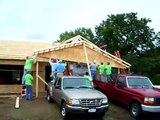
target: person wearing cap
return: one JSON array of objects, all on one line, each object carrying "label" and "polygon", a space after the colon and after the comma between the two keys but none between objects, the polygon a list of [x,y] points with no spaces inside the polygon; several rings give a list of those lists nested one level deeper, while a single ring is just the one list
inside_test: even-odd
[{"label": "person wearing cap", "polygon": [[96,75],[97,71],[97,66],[96,61],[95,59],[91,65],[90,64],[91,75],[93,80],[96,80],[97,79]]},{"label": "person wearing cap", "polygon": [[49,58],[49,62],[51,66],[51,76],[53,80],[54,81],[56,77],[56,72],[57,64],[58,64],[56,59],[54,58],[50,59]]},{"label": "person wearing cap", "polygon": [[104,67],[103,62],[101,62],[101,63],[98,67],[100,79],[102,81],[104,81],[104,77],[105,73],[104,74],[105,66]]},{"label": "person wearing cap", "polygon": [[106,64],[105,68],[107,79],[108,82],[113,82],[111,80],[112,68],[109,61],[108,63],[107,61],[107,66]]}]

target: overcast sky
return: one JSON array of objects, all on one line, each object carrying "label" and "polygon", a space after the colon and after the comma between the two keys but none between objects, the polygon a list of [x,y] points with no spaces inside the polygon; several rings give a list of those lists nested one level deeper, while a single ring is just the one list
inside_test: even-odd
[{"label": "overcast sky", "polygon": [[66,31],[75,30],[76,28],[83,27],[91,28],[94,31],[95,26],[100,24],[102,21],[107,19],[107,15],[133,12],[137,12],[139,18],[149,18],[153,21],[149,25],[150,27],[155,29],[156,32],[160,31],[160,17],[159,13],[160,9],[160,0],[0,0],[0,38],[15,39],[21,40],[25,39],[36,40],[34,39],[40,40],[44,40],[53,41],[59,39],[59,34],[60,34]]}]

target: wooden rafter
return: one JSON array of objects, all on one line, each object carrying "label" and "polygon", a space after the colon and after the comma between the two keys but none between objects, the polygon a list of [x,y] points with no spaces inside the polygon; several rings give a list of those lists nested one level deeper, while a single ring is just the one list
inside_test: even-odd
[{"label": "wooden rafter", "polygon": [[[114,67],[123,68],[128,68],[132,65],[119,58],[101,49],[97,46],[88,40],[79,35],[77,36],[72,38],[68,40],[63,42],[63,44],[60,44],[56,46],[49,48],[39,50],[34,52],[37,56],[47,58],[52,57],[59,57],[61,59],[77,62],[85,62],[82,57],[86,57],[82,55],[80,55],[82,60],[76,59],[74,57],[78,57],[75,55],[73,55],[73,59],[71,57],[69,54],[70,54],[75,53],[74,50],[76,50],[78,51],[77,48],[79,48],[79,51],[81,51],[81,52],[77,52],[77,54],[81,54],[84,49],[82,48],[84,47],[77,47],[79,46],[83,46],[85,44],[86,49],[90,49],[90,53],[94,53],[94,56],[90,55],[88,55],[89,57],[97,59],[98,63],[100,63],[100,59],[95,57],[97,55],[104,60],[102,61],[107,60],[105,61],[110,60]],[[92,61],[92,59],[89,59],[90,64]],[[64,55],[59,55],[62,54],[67,54],[66,56]],[[70,58],[66,58],[69,57],[70,56]],[[66,53],[67,52],[69,53]],[[57,53],[57,56],[56,55]]]}]

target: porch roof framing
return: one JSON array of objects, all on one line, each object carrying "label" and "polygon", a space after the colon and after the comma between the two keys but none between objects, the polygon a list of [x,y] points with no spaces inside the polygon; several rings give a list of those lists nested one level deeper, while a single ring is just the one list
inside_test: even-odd
[{"label": "porch roof framing", "polygon": [[[91,73],[89,68],[89,64],[93,62],[93,60],[97,60],[97,64],[99,64],[102,62],[110,62],[112,67],[121,68],[125,69],[130,67],[131,65],[123,60],[101,49],[97,46],[85,38],[79,35],[67,40],[62,42],[52,47],[48,48],[42,49],[35,51],[33,55],[34,55],[38,58],[42,58],[47,59],[53,58],[62,59],[62,60],[75,62],[82,63],[86,63],[87,65],[90,76],[91,76]],[[43,81],[47,86],[48,84],[44,82],[44,81],[38,74],[38,69],[39,69],[38,65],[38,61],[37,60],[36,69],[36,98],[38,95],[38,78]]]},{"label": "porch roof framing", "polygon": [[[84,49],[82,46],[85,44],[87,54],[89,59],[88,62],[91,63],[95,60],[97,61],[97,64],[99,64],[102,62],[110,62],[113,67],[119,68],[123,68],[125,69],[130,67],[132,65],[113,55],[108,52],[101,49],[97,46],[85,38],[79,35],[65,41],[58,45],[48,48],[38,50],[34,52],[34,55],[36,55],[41,58],[50,58],[54,57],[60,59],[62,59],[68,61],[86,63],[86,60],[84,58],[85,58]],[[76,50],[77,54],[81,54],[79,55],[75,55],[75,54],[74,50],[75,52]],[[81,59],[79,56],[84,57],[82,58]],[[92,55],[93,52],[93,57]],[[100,58],[98,57],[101,56]],[[70,50],[67,50],[68,49]],[[77,52],[78,51],[80,52]]]}]

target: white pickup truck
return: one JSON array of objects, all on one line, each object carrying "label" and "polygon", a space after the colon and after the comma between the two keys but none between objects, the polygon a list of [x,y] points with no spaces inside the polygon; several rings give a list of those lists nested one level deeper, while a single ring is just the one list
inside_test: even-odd
[{"label": "white pickup truck", "polygon": [[63,119],[68,119],[70,116],[70,114],[87,114],[95,115],[101,118],[103,117],[106,111],[108,111],[108,106],[109,108],[108,102],[108,98],[101,92],[93,88],[93,84],[87,78],[79,76],[63,76],[58,78],[57,78],[55,82],[50,82],[48,87],[47,94],[47,98],[48,102],[52,102],[54,101],[60,105],[60,113]]}]

